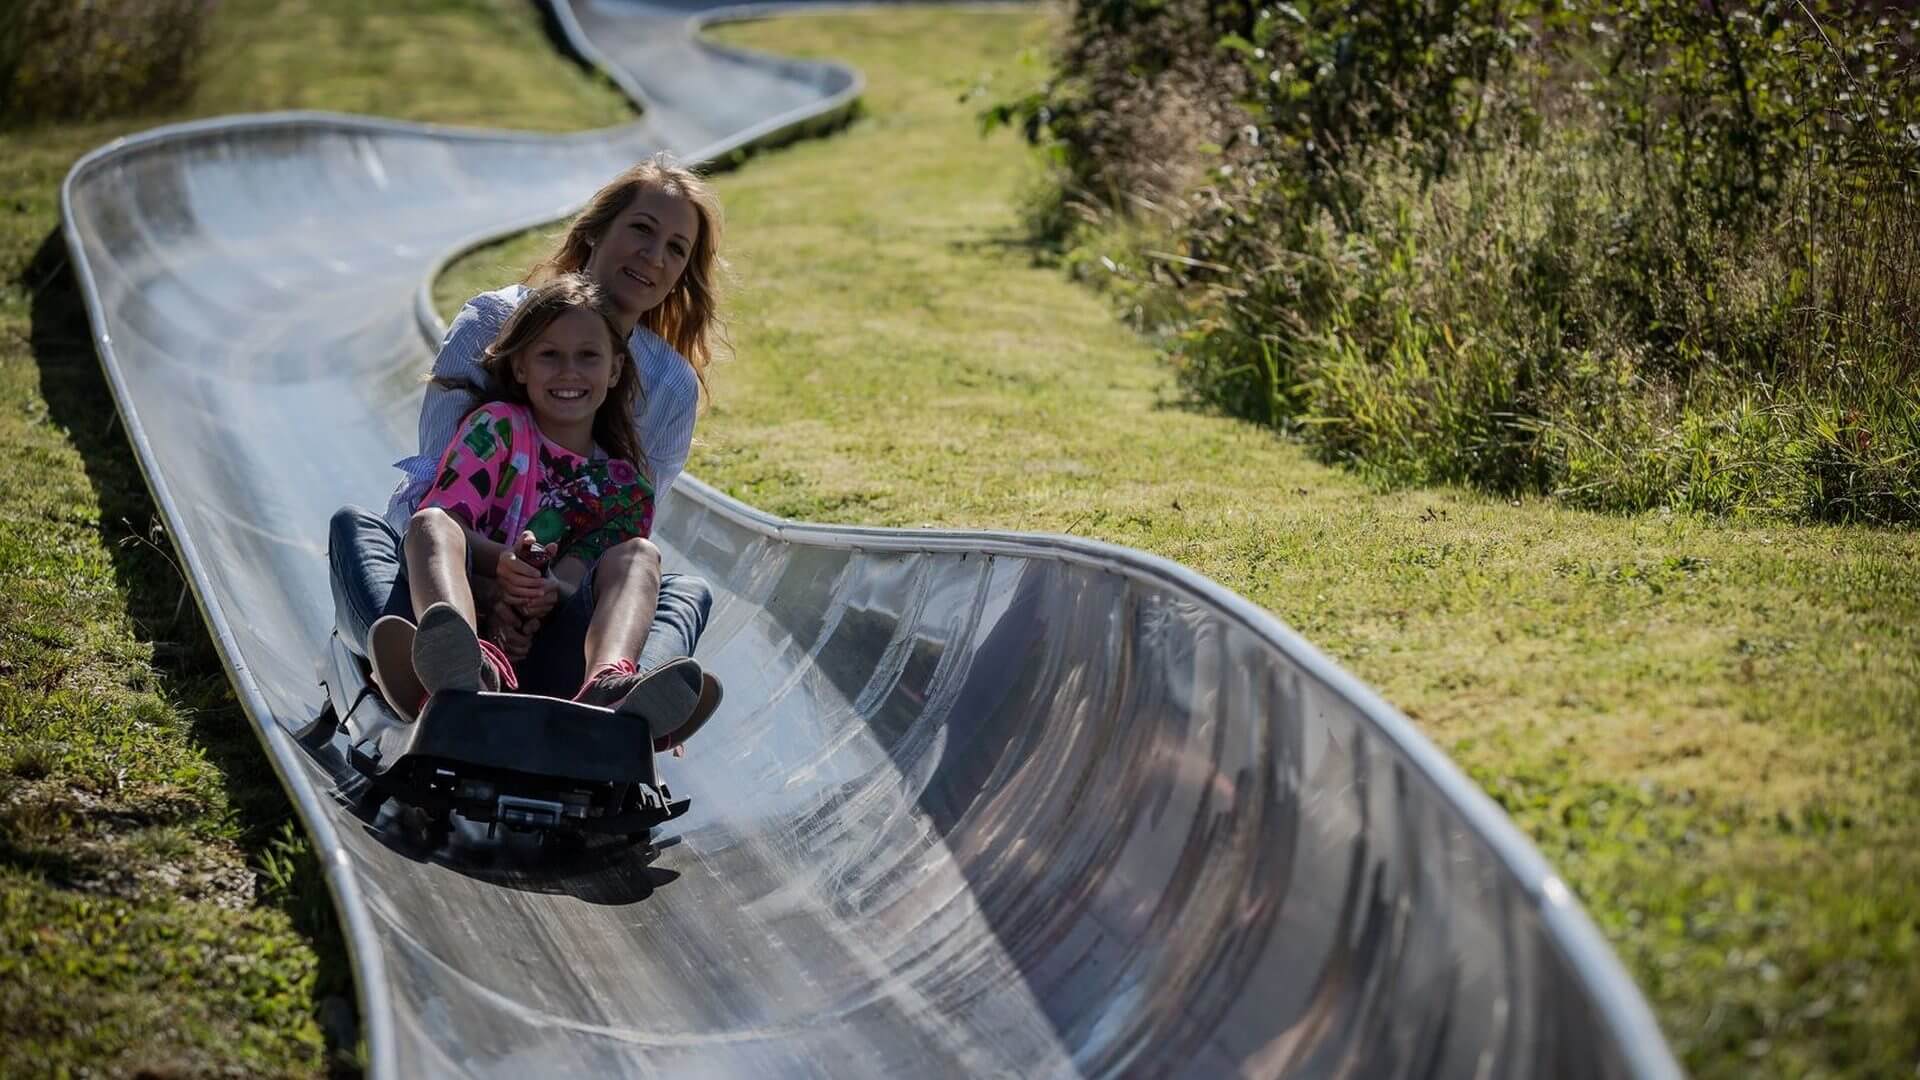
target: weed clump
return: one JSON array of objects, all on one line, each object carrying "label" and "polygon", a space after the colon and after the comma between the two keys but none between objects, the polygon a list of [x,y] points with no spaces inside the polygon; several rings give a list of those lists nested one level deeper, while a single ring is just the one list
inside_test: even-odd
[{"label": "weed clump", "polygon": [[1069,263],[1111,286],[1167,345],[1185,387],[1200,402],[1301,433],[1320,453],[1389,483],[1464,483],[1503,493],[1544,492],[1581,506],[1632,511],[1660,506],[1806,520],[1910,523],[1920,518],[1920,89],[1914,62],[1920,23],[1835,3],[1619,2],[1241,4],[1132,3],[1079,3],[1057,79],[988,113],[1054,150],[1056,190],[1034,219]]},{"label": "weed clump", "polygon": [[0,127],[20,127],[49,122],[90,120],[173,107],[184,103],[192,91],[213,0],[93,0],[84,4],[63,0],[16,0],[0,13]]}]

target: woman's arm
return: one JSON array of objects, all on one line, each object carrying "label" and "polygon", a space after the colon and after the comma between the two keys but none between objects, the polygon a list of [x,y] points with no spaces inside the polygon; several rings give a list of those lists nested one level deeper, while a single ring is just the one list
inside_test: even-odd
[{"label": "woman's arm", "polygon": [[636,402],[635,424],[656,500],[664,499],[688,460],[699,402],[699,384],[690,362],[655,334],[643,329],[637,330],[632,341],[643,387],[643,400]]},{"label": "woman's arm", "polygon": [[495,293],[484,293],[467,300],[450,325],[434,360],[418,426],[418,446],[420,455],[435,455],[450,442],[462,419],[477,405],[475,392],[458,385],[467,384],[476,389],[485,387],[487,380],[481,365],[486,347],[491,344],[513,311],[514,303]]},{"label": "woman's arm", "polygon": [[659,440],[658,448],[649,448],[647,464],[655,487],[656,501],[672,490],[672,485],[684,468],[689,457],[691,440],[697,408],[697,398],[685,398],[681,408],[665,415],[657,428],[667,434]]}]

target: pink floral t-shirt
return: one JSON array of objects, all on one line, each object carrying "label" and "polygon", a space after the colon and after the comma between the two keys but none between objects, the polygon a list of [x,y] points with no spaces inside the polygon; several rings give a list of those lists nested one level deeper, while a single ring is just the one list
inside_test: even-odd
[{"label": "pink floral t-shirt", "polygon": [[580,456],[544,437],[527,406],[498,402],[481,406],[464,419],[443,455],[437,479],[419,505],[443,508],[493,541],[511,546],[523,531],[530,530],[541,545],[557,545],[555,558],[573,555],[590,564],[611,547],[627,539],[650,536],[654,491],[644,475],[625,459]]}]

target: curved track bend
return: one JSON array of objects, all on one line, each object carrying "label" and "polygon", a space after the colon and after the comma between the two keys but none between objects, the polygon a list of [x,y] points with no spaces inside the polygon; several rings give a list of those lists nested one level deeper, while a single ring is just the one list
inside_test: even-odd
[{"label": "curved track bend", "polygon": [[713,581],[718,603],[700,657],[727,681],[729,702],[693,755],[664,764],[695,808],[651,867],[630,858],[559,868],[513,858],[409,857],[341,805],[339,745],[328,741],[314,674],[331,619],[323,535],[336,505],[381,500],[412,437],[422,371],[439,330],[424,293],[443,258],[477,241],[564,215],[617,169],[660,147],[700,160],[833,118],[855,100],[857,72],[719,49],[693,40],[711,5],[558,0],[562,27],[644,106],[637,124],[567,137],[469,131],[321,114],[250,115],[160,129],[102,147],[74,166],[63,192],[66,232],[120,413],[235,685],[323,858],[353,954],[373,1075],[1185,1075],[1664,1076],[1678,1073],[1648,1010],[1567,890],[1501,814],[1400,715],[1269,615],[1183,567],[1132,550],[1060,537],[832,528],[771,518],[684,477],[659,536],[670,560]]}]

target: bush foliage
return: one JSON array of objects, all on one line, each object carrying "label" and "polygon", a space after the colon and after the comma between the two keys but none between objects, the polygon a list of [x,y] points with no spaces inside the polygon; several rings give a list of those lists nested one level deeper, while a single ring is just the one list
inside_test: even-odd
[{"label": "bush foliage", "polygon": [[176,106],[187,99],[194,85],[195,67],[204,44],[210,0],[11,0],[0,8],[0,126],[13,127],[53,121],[88,120]]},{"label": "bush foliage", "polygon": [[1920,101],[1913,64],[1920,21],[1834,0],[1560,0],[1354,0],[1253,5],[1205,0],[1079,0],[1051,84],[987,112],[1052,148],[1059,175],[1033,226],[1081,267],[1101,266],[1146,324],[1166,335],[1185,385],[1203,402],[1302,433],[1325,454],[1393,483],[1463,482],[1506,493],[1547,492],[1578,505],[1628,510],[1665,506],[1804,519],[1904,523],[1920,518],[1920,252]]}]

